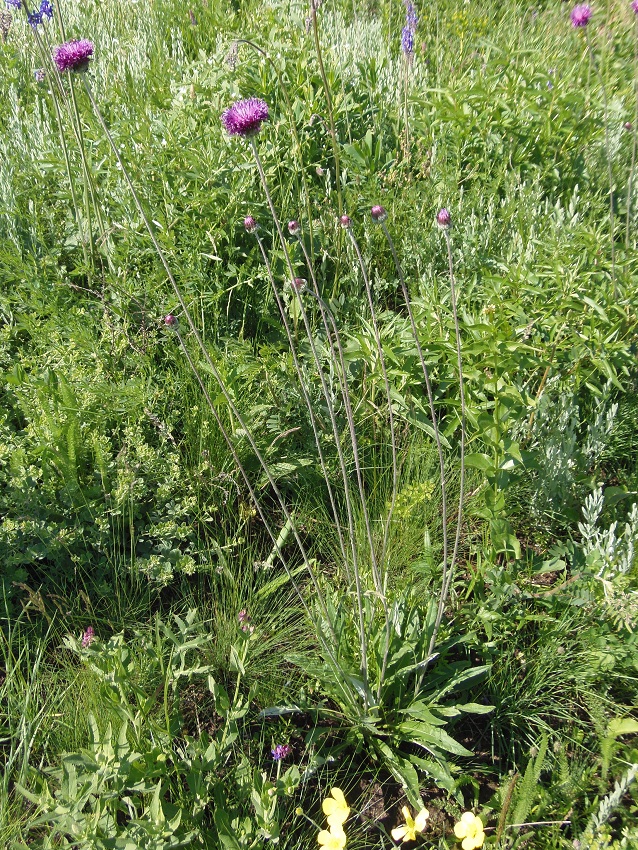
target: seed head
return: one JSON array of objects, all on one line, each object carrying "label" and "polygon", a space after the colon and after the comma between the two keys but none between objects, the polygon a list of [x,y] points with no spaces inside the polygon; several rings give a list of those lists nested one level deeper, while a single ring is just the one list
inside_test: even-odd
[{"label": "seed head", "polygon": [[371,209],[371,216],[374,222],[379,223],[384,222],[387,217],[387,213],[384,207],[380,205],[374,205]]},{"label": "seed head", "polygon": [[244,227],[247,233],[253,233],[257,230],[258,226],[256,221],[253,216],[249,215],[244,218]]},{"label": "seed head", "polygon": [[60,73],[67,71],[78,72],[84,72],[88,69],[89,63],[94,51],[94,45],[90,40],[84,39],[79,40],[72,40],[54,48],[53,53],[53,60],[57,68]]},{"label": "seed head", "polygon": [[445,208],[441,208],[437,214],[436,218],[438,226],[444,229],[449,228],[451,223],[451,217],[449,211]]},{"label": "seed head", "polygon": [[350,229],[352,224],[351,220],[349,216],[345,214],[341,216],[339,220],[340,224],[343,229]]},{"label": "seed head", "polygon": [[224,128],[229,135],[235,135],[245,137],[249,137],[257,134],[261,128],[262,123],[268,119],[269,115],[268,105],[262,100],[258,98],[251,98],[238,101],[223,112],[221,118]]},{"label": "seed head", "polygon": [[295,220],[288,221],[288,230],[291,235],[295,235],[299,233],[301,228],[299,222]]},{"label": "seed head", "polygon": [[581,28],[587,25],[593,13],[591,6],[585,3],[583,4],[579,4],[574,7],[571,13],[571,19],[572,25],[576,28]]}]

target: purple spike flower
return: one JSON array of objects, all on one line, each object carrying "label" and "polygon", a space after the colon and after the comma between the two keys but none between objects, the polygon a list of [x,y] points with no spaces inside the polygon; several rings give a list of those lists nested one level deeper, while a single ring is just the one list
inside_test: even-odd
[{"label": "purple spike flower", "polygon": [[41,0],[40,9],[40,13],[42,20],[46,19],[51,20],[53,17],[53,8],[50,0]]},{"label": "purple spike flower", "polygon": [[402,31],[401,43],[402,49],[407,58],[411,58],[414,53],[414,34],[410,27],[405,26]]},{"label": "purple spike flower", "polygon": [[587,25],[593,13],[591,6],[587,3],[576,5],[571,12],[571,19],[572,25],[576,28],[581,28]]},{"label": "purple spike flower", "polygon": [[272,756],[273,760],[278,761],[283,759],[287,757],[291,752],[291,747],[286,744],[278,744],[271,751]]},{"label": "purple spike flower", "polygon": [[418,18],[416,14],[416,10],[414,4],[410,0],[406,0],[405,4],[406,8],[406,26],[413,32],[415,31],[418,23]]},{"label": "purple spike flower", "polygon": [[22,0],[5,0],[6,4],[8,7],[12,7],[19,10],[21,8],[22,4]]},{"label": "purple spike flower", "polygon": [[269,115],[268,105],[262,100],[258,98],[250,98],[238,101],[223,112],[221,118],[224,128],[229,135],[235,135],[247,137],[257,134],[261,128],[262,123],[268,119]]},{"label": "purple spike flower", "polygon": [[56,47],[53,51],[53,60],[60,73],[65,71],[84,72],[88,69],[88,65],[94,51],[94,46],[92,42],[86,39],[72,40]]},{"label": "purple spike flower", "polygon": [[36,9],[31,12],[27,13],[27,19],[32,29],[36,30],[39,25],[42,24],[43,19],[41,11]]},{"label": "purple spike flower", "polygon": [[89,626],[83,634],[81,643],[83,648],[88,648],[95,639],[95,635],[93,627]]}]

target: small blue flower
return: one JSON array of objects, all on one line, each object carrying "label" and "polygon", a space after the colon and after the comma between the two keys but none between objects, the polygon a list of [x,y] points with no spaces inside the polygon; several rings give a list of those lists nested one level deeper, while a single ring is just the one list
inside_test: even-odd
[{"label": "small blue flower", "polygon": [[22,0],[5,0],[6,4],[8,7],[12,7],[16,9],[20,9],[22,5]]},{"label": "small blue flower", "polygon": [[42,19],[46,18],[50,21],[53,17],[53,8],[50,0],[41,0],[40,11],[39,9]]},{"label": "small blue flower", "polygon": [[410,0],[406,0],[405,4],[406,6],[406,26],[413,32],[415,31],[418,23],[418,18],[416,14],[416,10],[414,4]]}]

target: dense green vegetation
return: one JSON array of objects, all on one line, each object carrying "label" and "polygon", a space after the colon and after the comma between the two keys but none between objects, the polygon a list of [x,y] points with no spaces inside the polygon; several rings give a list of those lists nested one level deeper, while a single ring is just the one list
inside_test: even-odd
[{"label": "dense green vegetation", "polygon": [[[438,848],[630,848],[638,846],[638,597],[637,254],[638,15],[627,1],[603,0],[571,20],[569,4],[463,3],[315,3],[213,0],[132,2],[60,0],[29,26],[26,5],[10,0],[0,14],[0,846],[12,848],[302,848],[388,848],[402,844]],[[270,118],[250,137],[225,132],[222,113],[247,97],[266,102]],[[51,51],[71,39],[90,39],[95,48],[86,69],[58,71]]]}]

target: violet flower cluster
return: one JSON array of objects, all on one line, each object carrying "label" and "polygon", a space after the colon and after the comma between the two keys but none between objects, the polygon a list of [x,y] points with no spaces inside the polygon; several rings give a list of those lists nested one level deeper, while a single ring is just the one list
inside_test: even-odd
[{"label": "violet flower cluster", "polygon": [[406,22],[402,31],[401,42],[402,51],[411,63],[414,52],[414,38],[418,21],[414,4],[409,0],[405,0],[406,12]]},{"label": "violet flower cluster", "polygon": [[56,47],[53,51],[53,60],[59,72],[62,73],[66,71],[79,72],[83,72],[87,70],[89,61],[93,55],[94,50],[94,46],[92,42],[86,39],[72,40]]},{"label": "violet flower cluster", "polygon": [[291,747],[287,744],[278,744],[271,751],[272,757],[274,761],[279,761],[287,757],[291,752]]}]

